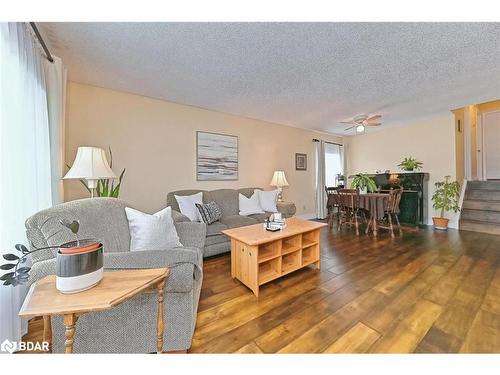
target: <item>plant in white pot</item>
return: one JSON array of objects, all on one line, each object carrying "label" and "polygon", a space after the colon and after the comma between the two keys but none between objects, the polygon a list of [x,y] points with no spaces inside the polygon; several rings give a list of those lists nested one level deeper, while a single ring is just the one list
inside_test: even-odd
[{"label": "plant in white pot", "polygon": [[440,211],[440,216],[432,218],[435,229],[443,230],[447,230],[449,219],[444,217],[444,213],[449,211],[458,212],[460,209],[458,204],[460,192],[460,184],[456,181],[449,181],[450,176],[445,176],[445,180],[435,183],[436,189],[432,197],[433,208]]},{"label": "plant in white pot", "polygon": [[37,248],[32,244],[33,250],[28,250],[23,244],[16,244],[15,248],[20,254],[11,253],[3,255],[4,260],[9,261],[0,265],[0,270],[9,271],[0,276],[0,280],[3,281],[3,285],[9,285],[16,286],[26,283],[29,277],[30,267],[25,266],[27,258],[30,254],[41,250],[52,249],[56,250],[56,288],[63,293],[76,293],[90,288],[98,284],[103,276],[103,245],[98,240],[92,239],[78,239],[79,221],[60,220],[60,224],[69,229],[75,236],[75,240],[59,245]]},{"label": "plant in white pot", "polygon": [[373,192],[377,191],[377,187],[375,182],[373,178],[370,177],[365,174],[357,174],[353,179],[351,183],[351,188],[355,188],[358,189],[363,192]]}]

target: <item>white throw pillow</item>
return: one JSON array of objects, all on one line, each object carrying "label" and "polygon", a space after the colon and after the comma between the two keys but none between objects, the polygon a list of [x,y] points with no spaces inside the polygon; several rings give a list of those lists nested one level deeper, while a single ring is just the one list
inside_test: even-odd
[{"label": "white throw pillow", "polygon": [[278,190],[268,191],[256,190],[258,193],[260,205],[263,210],[267,212],[271,212],[275,213],[278,212],[277,208]]},{"label": "white throw pillow", "polygon": [[240,193],[239,196],[239,215],[246,216],[254,214],[264,213],[260,205],[257,191],[255,191],[253,195],[249,198]]},{"label": "white throw pillow", "polygon": [[181,213],[186,216],[192,221],[202,221],[199,211],[196,206],[196,204],[203,204],[202,199],[202,191],[193,195],[186,196],[182,196],[174,195],[178,203]]},{"label": "white throw pillow", "polygon": [[130,251],[157,250],[166,250],[175,247],[182,246],[179,239],[171,214],[171,207],[168,207],[152,215],[127,207],[126,206],[125,211],[127,216],[131,238],[130,247]]}]

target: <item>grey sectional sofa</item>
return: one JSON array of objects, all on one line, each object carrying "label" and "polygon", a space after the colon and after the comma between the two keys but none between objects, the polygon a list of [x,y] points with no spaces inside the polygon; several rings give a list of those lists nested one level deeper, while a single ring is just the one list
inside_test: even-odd
[{"label": "grey sectional sofa", "polygon": [[[73,236],[70,231],[62,229],[59,219],[80,220],[80,238],[96,238],[102,241],[104,246],[104,268],[110,270],[171,267],[171,274],[167,282],[164,301],[164,318],[165,324],[164,351],[178,351],[190,348],[195,325],[202,280],[202,251],[205,243],[206,227],[203,223],[179,222],[175,224],[181,242],[184,246],[167,250],[129,251],[130,237],[128,222],[125,212],[126,202],[113,198],[93,198],[67,202],[39,212],[26,220],[27,239],[37,248],[52,245],[56,245],[73,240]],[[155,293],[144,293],[108,311],[83,314],[77,323],[74,347],[74,352],[87,353],[147,353],[156,351],[156,325],[157,303]],[[52,250],[41,250],[33,254],[33,264],[29,280],[30,284],[50,274],[55,274],[55,258]],[[64,326],[60,317],[52,317],[53,335],[53,352],[64,352]]]},{"label": "grey sectional sofa", "polygon": [[[263,222],[272,214],[269,212],[262,214],[256,214],[248,216],[239,216],[239,203],[238,194],[240,193],[248,197],[252,195],[255,189],[263,190],[260,188],[243,188],[241,189],[221,189],[209,191],[201,190],[180,190],[171,192],[167,194],[167,205],[172,207],[172,213],[175,222],[190,222],[189,218],[181,214],[179,208],[175,195],[182,196],[187,195],[191,195],[202,192],[204,204],[214,200],[218,204],[222,211],[222,216],[221,220],[207,226],[205,244],[202,256],[207,257],[231,251],[230,250],[230,240],[220,232],[225,229],[239,227]],[[284,217],[292,217],[295,213],[296,209],[294,203],[284,202],[278,202],[277,207]]]}]

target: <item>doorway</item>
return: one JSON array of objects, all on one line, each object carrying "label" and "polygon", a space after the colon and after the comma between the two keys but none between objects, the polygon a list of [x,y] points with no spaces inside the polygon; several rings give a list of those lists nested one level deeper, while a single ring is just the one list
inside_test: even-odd
[{"label": "doorway", "polygon": [[500,180],[500,111],[485,112],[481,115],[480,128],[482,143],[482,157],[478,164],[482,167],[482,180]]}]

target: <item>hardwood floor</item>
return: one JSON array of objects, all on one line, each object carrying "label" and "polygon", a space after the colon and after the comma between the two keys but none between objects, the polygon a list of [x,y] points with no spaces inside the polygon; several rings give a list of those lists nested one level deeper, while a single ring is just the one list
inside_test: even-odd
[{"label": "hardwood floor", "polygon": [[[500,352],[500,236],[464,231],[435,232],[431,230],[406,230],[403,237],[393,239],[384,231],[377,239],[362,235],[357,237],[348,228],[339,232],[324,227],[322,231],[322,262],[320,272],[310,268],[300,270],[262,287],[258,300],[245,286],[230,277],[230,257],[226,255],[204,261],[204,277],[196,328],[190,353],[397,353]],[[30,325],[29,339],[41,336],[41,325],[35,322]]]}]

